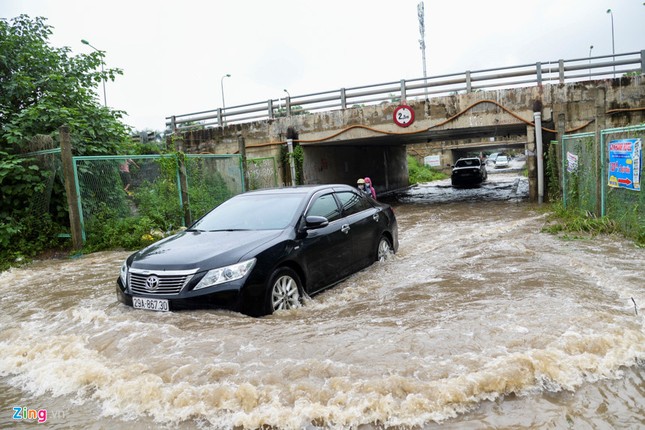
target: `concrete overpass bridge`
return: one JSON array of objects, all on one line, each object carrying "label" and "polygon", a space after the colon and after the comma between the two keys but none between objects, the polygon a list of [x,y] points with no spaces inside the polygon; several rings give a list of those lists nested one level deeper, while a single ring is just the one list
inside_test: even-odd
[{"label": "concrete overpass bridge", "polygon": [[[244,150],[247,157],[279,157],[285,145],[292,142],[302,148],[302,183],[339,182],[353,184],[358,177],[371,176],[379,193],[408,187],[407,154],[421,159],[429,155],[439,162],[439,168],[445,168],[467,153],[503,149],[515,149],[527,153],[531,200],[537,197],[537,173],[535,111],[541,114],[540,138],[547,143],[568,133],[591,132],[645,122],[645,77],[645,50],[609,61],[601,57],[592,65],[591,59],[559,60],[557,71],[545,70],[540,63],[522,66],[524,71],[515,68],[495,69],[478,72],[467,72],[458,79],[452,75],[426,79],[430,82],[405,81],[361,88],[339,90],[338,98],[320,94],[288,98],[276,110],[274,100],[267,101],[263,118],[254,118],[258,108],[252,105],[230,108],[227,122],[223,110],[168,117],[174,140],[185,152],[233,153]],[[288,168],[279,172],[279,183],[290,185]],[[613,78],[612,71],[618,66],[620,78]],[[349,106],[348,98],[359,102]],[[218,121],[214,125],[207,122],[209,118]],[[340,106],[329,102],[339,100]]]}]

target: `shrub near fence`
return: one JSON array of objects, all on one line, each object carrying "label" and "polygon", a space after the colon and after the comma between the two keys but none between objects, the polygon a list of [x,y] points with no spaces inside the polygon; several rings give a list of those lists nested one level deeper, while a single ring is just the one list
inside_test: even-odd
[{"label": "shrub near fence", "polygon": [[[83,237],[89,244],[91,248],[105,248],[121,246],[128,248],[137,246],[141,241],[141,236],[154,228],[165,231],[172,227],[176,228],[182,225],[182,203],[179,191],[177,158],[172,155],[156,155],[136,156],[106,156],[74,157],[74,163]],[[121,167],[128,163],[129,173],[123,172]]]},{"label": "shrub near fence", "polygon": [[[601,139],[600,144],[596,144],[596,133],[588,133],[564,136],[562,140],[562,177],[563,203],[566,208],[575,209],[592,216],[605,216],[614,221],[625,234],[640,243],[645,242],[645,190],[641,187],[640,191],[609,186],[609,158],[608,143],[614,140],[625,139],[639,139],[642,143],[645,139],[645,125],[600,131]],[[642,160],[638,166],[631,166],[639,169],[641,180],[643,175]]]},{"label": "shrub near fence", "polygon": [[[83,235],[90,249],[101,249],[115,247],[131,248],[141,246],[185,225],[184,203],[188,209],[190,218],[196,219],[231,196],[244,191],[245,187],[240,155],[185,155],[180,159],[176,154],[166,155],[145,155],[74,157],[74,163]],[[185,164],[185,181],[182,181],[180,160]],[[124,164],[128,162],[129,172],[122,172]],[[182,183],[186,184],[182,191]]]}]

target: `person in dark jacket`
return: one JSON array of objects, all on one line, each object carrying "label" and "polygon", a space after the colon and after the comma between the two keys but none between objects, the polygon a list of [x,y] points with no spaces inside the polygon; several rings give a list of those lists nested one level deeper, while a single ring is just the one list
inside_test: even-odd
[{"label": "person in dark jacket", "polygon": [[366,182],[364,178],[359,178],[357,181],[357,188],[363,193],[368,196],[372,196],[371,195],[370,191],[366,189]]}]

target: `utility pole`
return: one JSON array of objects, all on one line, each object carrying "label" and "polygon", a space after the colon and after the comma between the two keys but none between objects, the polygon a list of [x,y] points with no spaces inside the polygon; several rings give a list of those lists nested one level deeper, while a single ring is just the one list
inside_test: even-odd
[{"label": "utility pole", "polygon": [[614,64],[613,67],[613,75],[614,79],[616,77],[615,70],[615,50],[614,29],[614,24],[613,13],[611,9],[607,9],[607,14],[610,14],[611,20],[611,26],[612,46],[612,53],[613,57],[612,59]]},{"label": "utility pole", "polygon": [[425,36],[424,13],[424,4],[422,0],[417,6],[418,17],[419,21],[419,27],[420,37],[419,42],[422,53],[422,57],[423,73],[424,80],[425,100],[428,101],[427,75],[426,66],[426,51]]}]

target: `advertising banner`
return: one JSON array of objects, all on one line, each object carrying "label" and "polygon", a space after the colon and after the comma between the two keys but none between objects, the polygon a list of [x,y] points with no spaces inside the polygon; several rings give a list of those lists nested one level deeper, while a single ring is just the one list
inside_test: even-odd
[{"label": "advertising banner", "polygon": [[608,145],[609,166],[608,173],[608,184],[610,187],[631,189],[630,190],[640,191],[641,175],[642,143],[639,137],[634,139],[623,139],[610,141]]}]

